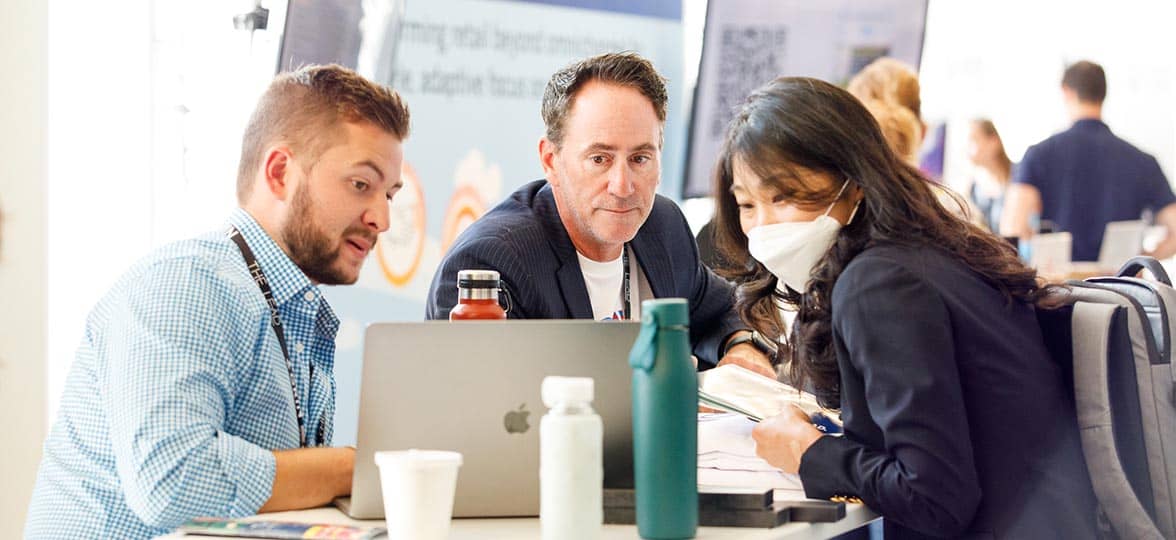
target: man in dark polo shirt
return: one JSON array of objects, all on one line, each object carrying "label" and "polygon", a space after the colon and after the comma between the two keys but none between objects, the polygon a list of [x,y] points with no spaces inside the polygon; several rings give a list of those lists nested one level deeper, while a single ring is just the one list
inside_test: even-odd
[{"label": "man in dark polo shirt", "polygon": [[1080,61],[1067,68],[1062,79],[1062,93],[1067,112],[1074,123],[1070,128],[1029,148],[1015,173],[1008,191],[1000,227],[1002,236],[1027,238],[1033,234],[1032,215],[1054,223],[1057,229],[1072,233],[1072,260],[1091,261],[1098,259],[1105,227],[1108,222],[1140,219],[1145,209],[1153,212],[1156,224],[1167,227],[1167,235],[1150,255],[1163,259],[1176,254],[1176,199],[1156,159],[1116,136],[1101,119],[1103,102],[1106,94],[1106,79],[1102,67],[1092,62]]}]

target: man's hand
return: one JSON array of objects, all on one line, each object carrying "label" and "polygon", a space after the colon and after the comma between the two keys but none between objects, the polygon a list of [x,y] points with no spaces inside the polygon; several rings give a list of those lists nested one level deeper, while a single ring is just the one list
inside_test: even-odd
[{"label": "man's hand", "polygon": [[756,443],[756,454],[767,462],[787,473],[798,473],[802,455],[823,435],[813,424],[809,416],[796,406],[790,406],[785,411],[756,425],[751,434]]},{"label": "man's hand", "polygon": [[276,471],[271,496],[258,512],[270,512],[318,507],[330,503],[333,499],[350,493],[356,449],[348,447],[327,448],[305,448],[273,451],[276,461]]},{"label": "man's hand", "polygon": [[734,364],[769,378],[776,379],[777,375],[775,370],[766,356],[753,346],[749,344],[740,344],[731,348],[725,356],[718,362],[717,366],[729,364]]},{"label": "man's hand", "polygon": [[[741,343],[730,348],[715,367],[730,364],[735,364],[754,372],[773,379],[777,378],[776,371],[768,357],[756,347],[749,343]],[[748,333],[746,330],[732,334],[727,340],[728,342],[740,336]]]}]

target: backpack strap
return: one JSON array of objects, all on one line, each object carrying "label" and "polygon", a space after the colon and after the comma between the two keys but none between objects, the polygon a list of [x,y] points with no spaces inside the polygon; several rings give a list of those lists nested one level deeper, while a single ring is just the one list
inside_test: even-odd
[{"label": "backpack strap", "polygon": [[1123,469],[1114,438],[1107,365],[1107,358],[1114,330],[1124,331],[1125,308],[1113,305],[1078,301],[1074,306],[1072,322],[1074,383],[1077,413],[1083,451],[1095,493],[1099,502],[1120,538],[1159,539],[1163,537],[1135,495]]},{"label": "backpack strap", "polygon": [[1149,256],[1136,256],[1127,261],[1117,274],[1118,277],[1134,277],[1141,270],[1146,270],[1153,275],[1154,280],[1169,286],[1173,286],[1171,280],[1160,262],[1154,258]]}]

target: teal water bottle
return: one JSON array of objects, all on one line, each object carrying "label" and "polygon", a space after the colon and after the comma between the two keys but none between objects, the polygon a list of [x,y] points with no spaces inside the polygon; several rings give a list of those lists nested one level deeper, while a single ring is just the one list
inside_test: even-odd
[{"label": "teal water bottle", "polygon": [[633,373],[632,383],[634,474],[636,493],[636,513],[639,536],[646,539],[682,539],[695,537],[698,521],[697,465],[697,433],[698,387],[696,370],[690,357],[688,304],[684,298],[647,300],[642,303],[642,326],[629,358]]}]

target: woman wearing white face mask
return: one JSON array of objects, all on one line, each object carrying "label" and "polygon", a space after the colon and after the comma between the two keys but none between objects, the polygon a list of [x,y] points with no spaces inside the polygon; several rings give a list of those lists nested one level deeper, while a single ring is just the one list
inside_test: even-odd
[{"label": "woman wearing white face mask", "polygon": [[753,432],[760,456],[787,472],[799,472],[808,497],[856,497],[883,515],[887,539],[938,537],[1015,538],[1095,538],[1094,497],[1083,461],[1072,402],[1061,370],[1049,357],[1033,309],[1041,294],[1034,271],[1020,263],[1010,245],[946,211],[919,173],[892,153],[870,114],[852,95],[814,78],[780,78],[753,92],[731,123],[716,171],[716,243],[726,260],[748,262],[725,272],[739,283],[737,308],[747,323],[769,336],[781,335],[780,305],[790,305],[799,311],[790,336],[789,383],[812,390],[828,407],[840,408],[846,434],[824,437],[798,409],[764,421]]}]

